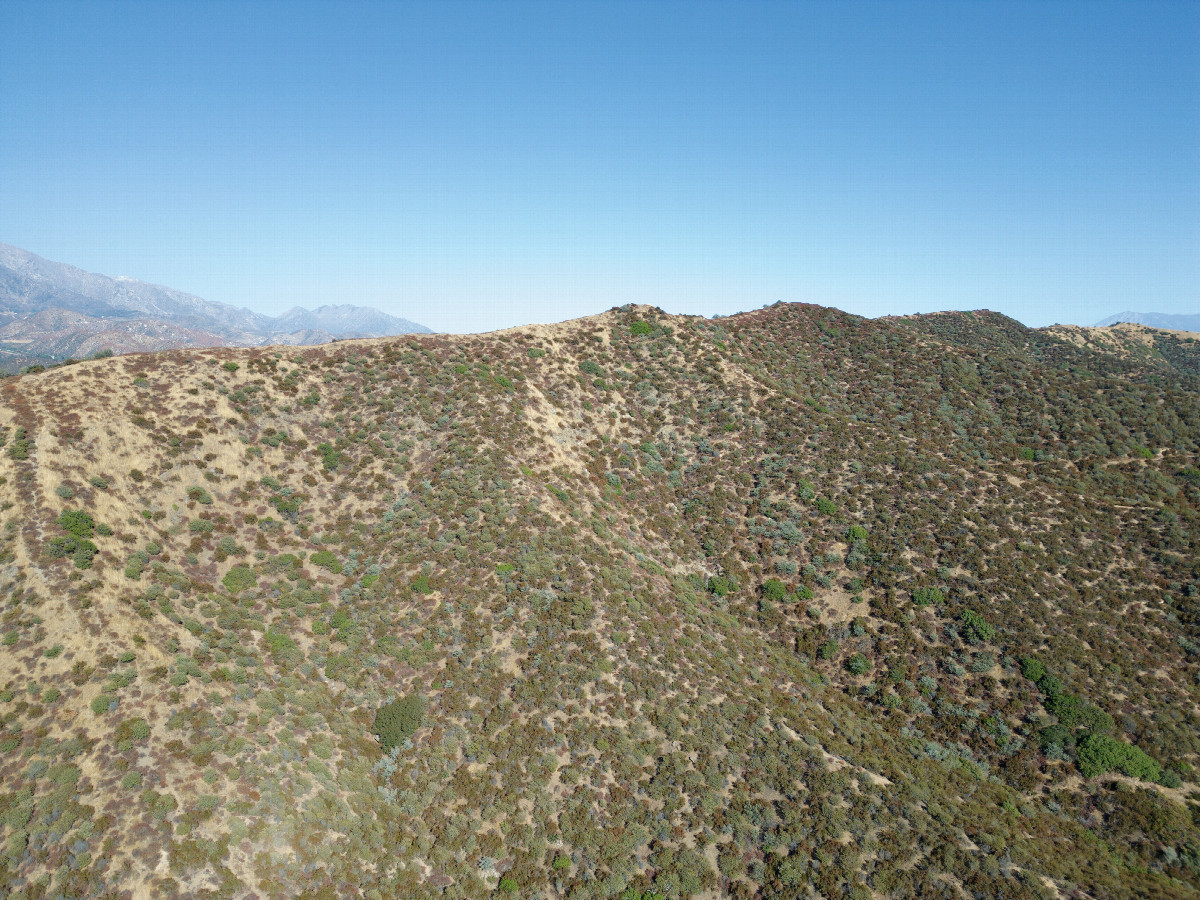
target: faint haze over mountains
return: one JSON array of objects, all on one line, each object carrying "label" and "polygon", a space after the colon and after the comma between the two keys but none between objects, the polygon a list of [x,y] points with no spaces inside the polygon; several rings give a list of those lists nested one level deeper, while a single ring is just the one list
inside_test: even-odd
[{"label": "faint haze over mountains", "polygon": [[46,259],[13,246],[0,243],[0,370],[13,371],[22,366],[90,355],[102,349],[126,352],[227,345],[317,344],[336,339],[430,332],[429,327],[370,308],[344,304],[326,305],[312,311],[297,307],[274,317],[123,276],[110,277]]},{"label": "faint haze over mountains", "polygon": [[1096,323],[1096,327],[1102,327],[1120,323],[1128,323],[1139,324],[1161,329],[1196,332],[1200,332],[1200,314],[1182,315],[1177,315],[1154,312],[1141,312],[1125,311],[1106,318]]}]

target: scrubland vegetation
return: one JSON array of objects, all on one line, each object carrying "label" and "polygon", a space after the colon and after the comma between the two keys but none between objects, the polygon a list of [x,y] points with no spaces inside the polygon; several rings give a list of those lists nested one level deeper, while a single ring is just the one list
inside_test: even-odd
[{"label": "scrubland vegetation", "polygon": [[632,306],[587,319],[478,336],[412,336],[301,348],[168,352],[89,361],[0,383],[0,892],[12,897],[601,898],[1196,897],[1200,887],[1200,379],[1186,369],[1075,344],[986,312],[871,321],[814,306],[780,305],[725,319],[679,318]]}]

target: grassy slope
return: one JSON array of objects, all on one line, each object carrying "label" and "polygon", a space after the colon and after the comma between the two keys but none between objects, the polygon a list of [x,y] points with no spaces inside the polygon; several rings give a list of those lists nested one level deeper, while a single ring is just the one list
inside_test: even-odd
[{"label": "grassy slope", "polygon": [[[1200,842],[1186,803],[1198,764],[1200,488],[1187,473],[1197,464],[1200,414],[1195,379],[1080,349],[990,313],[872,322],[811,306],[778,306],[724,320],[683,319],[636,307],[553,326],[466,337],[414,336],[304,348],[171,352],[90,362],[3,382],[3,612],[0,883],[32,896],[116,894],[378,896],[616,896],[627,889],[721,896],[961,896],[1053,896],[1051,885],[1106,896],[1195,896]],[[1180,788],[1078,774],[1071,745],[1086,729],[1047,743],[1045,698],[1016,662],[1034,654],[1074,697],[1110,716],[1110,732],[1184,778]],[[61,512],[78,508],[111,528],[89,569],[47,556]],[[375,708],[414,691],[426,700],[424,723],[395,754],[384,757],[370,731]],[[936,586],[945,600],[919,606],[913,592]],[[779,603],[761,596],[768,579],[782,582]]]}]

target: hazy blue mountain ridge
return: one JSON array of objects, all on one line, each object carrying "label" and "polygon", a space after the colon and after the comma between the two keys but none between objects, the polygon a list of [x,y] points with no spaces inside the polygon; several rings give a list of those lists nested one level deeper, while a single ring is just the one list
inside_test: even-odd
[{"label": "hazy blue mountain ridge", "polygon": [[[429,327],[366,307],[329,304],[313,311],[296,307],[277,318],[123,276],[109,277],[50,260],[13,246],[0,243],[0,324],[4,329],[0,349],[11,358],[24,360],[57,359],[75,352],[71,348],[91,345],[98,335],[113,336],[116,353],[193,346],[321,343],[340,338],[384,336],[407,333],[431,333]],[[53,340],[47,339],[47,311],[68,311],[79,316],[73,319],[54,318]],[[124,341],[120,335],[139,335],[135,342]],[[130,327],[132,322],[144,322],[146,328]]]},{"label": "hazy blue mountain ridge", "polygon": [[1200,314],[1181,315],[1152,312],[1141,312],[1125,311],[1104,319],[1096,323],[1095,327],[1104,327],[1119,323],[1134,323],[1162,329],[1186,331],[1200,331]]}]

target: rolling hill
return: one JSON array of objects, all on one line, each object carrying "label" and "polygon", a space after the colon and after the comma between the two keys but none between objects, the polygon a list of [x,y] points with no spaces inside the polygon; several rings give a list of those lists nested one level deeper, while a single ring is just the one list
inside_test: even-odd
[{"label": "rolling hill", "polygon": [[1200,884],[1200,377],[1136,356],[1104,352],[984,311],[870,321],[819,306],[779,305],[712,321],[632,305],[580,320],[471,336],[411,335],[298,348],[191,349],[90,360],[0,383],[0,887],[14,897],[599,898],[1197,897]]},{"label": "rolling hill", "polygon": [[1118,323],[1103,327],[1053,326],[1044,330],[1049,334],[1082,347],[1128,359],[1136,359],[1146,365],[1193,375],[1200,375],[1200,333],[1169,330],[1132,323]]}]

